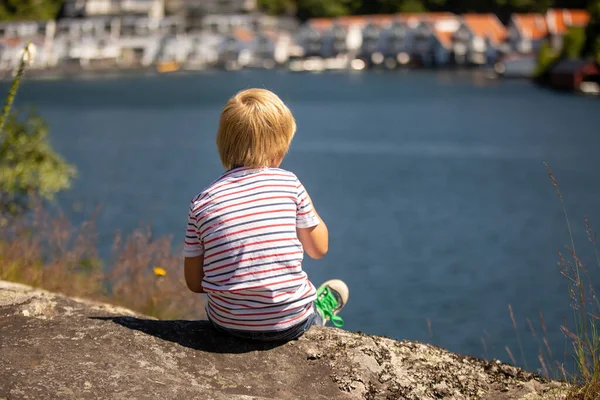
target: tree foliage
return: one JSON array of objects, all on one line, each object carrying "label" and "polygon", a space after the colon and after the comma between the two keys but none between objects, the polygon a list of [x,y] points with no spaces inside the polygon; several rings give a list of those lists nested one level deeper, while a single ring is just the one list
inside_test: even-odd
[{"label": "tree foliage", "polygon": [[0,20],[40,20],[55,19],[57,16],[63,4],[64,0],[4,0],[0,2]]},{"label": "tree foliage", "polygon": [[537,79],[545,79],[545,76],[553,65],[556,63],[560,56],[553,51],[551,44],[546,40],[542,45],[538,53],[537,58],[537,63],[536,70],[534,74]]},{"label": "tree foliage", "polygon": [[564,36],[563,43],[563,47],[562,51],[561,58],[572,59],[576,59],[581,58],[586,38],[585,28],[581,27],[571,27]]},{"label": "tree foliage", "polygon": [[590,15],[590,21],[585,31],[585,43],[582,50],[583,56],[595,58],[596,62],[600,63],[600,0],[593,0],[588,8]]},{"label": "tree foliage", "polygon": [[23,113],[11,110],[24,72],[28,63],[32,62],[35,55],[35,47],[29,43],[23,50],[20,63],[5,101],[0,118],[0,224],[7,215],[15,215],[27,210],[32,198],[52,199],[57,192],[68,188],[76,173],[75,169],[54,152],[48,141],[48,127],[42,118],[33,112]]},{"label": "tree foliage", "polygon": [[7,116],[4,129],[0,136],[0,214],[8,213],[13,214],[26,210],[32,197],[51,200],[57,192],[69,188],[70,184],[76,173],[75,169],[54,152],[48,140],[48,127],[42,118],[33,112],[22,113],[14,111]]},{"label": "tree foliage", "polygon": [[549,8],[586,8],[592,2],[597,0],[259,0],[259,4],[263,10],[276,15],[296,9],[301,20],[313,17],[331,17],[350,14],[363,14],[405,12],[436,11],[448,11],[456,13],[479,12],[493,12],[504,18],[515,12],[544,12]]}]

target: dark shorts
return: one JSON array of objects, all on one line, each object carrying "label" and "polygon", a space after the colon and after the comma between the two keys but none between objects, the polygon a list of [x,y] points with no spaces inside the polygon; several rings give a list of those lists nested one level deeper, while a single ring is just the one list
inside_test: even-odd
[{"label": "dark shorts", "polygon": [[297,339],[300,337],[314,325],[323,325],[321,315],[316,311],[302,322],[287,329],[280,331],[247,331],[225,328],[217,324],[209,318],[209,320],[215,329],[219,331],[239,338],[256,341],[270,342],[274,341],[285,342]]}]

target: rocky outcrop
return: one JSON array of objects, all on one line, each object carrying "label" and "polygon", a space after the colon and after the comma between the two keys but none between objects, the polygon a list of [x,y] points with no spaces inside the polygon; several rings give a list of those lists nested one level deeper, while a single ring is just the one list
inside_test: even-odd
[{"label": "rocky outcrop", "polygon": [[451,353],[430,345],[348,332],[332,328],[313,328],[299,340],[279,345],[246,342],[219,335],[204,321],[161,321],[138,315],[128,310],[71,298],[0,281],[0,399],[324,399],[560,399],[565,389],[563,385],[496,361],[490,362]]}]

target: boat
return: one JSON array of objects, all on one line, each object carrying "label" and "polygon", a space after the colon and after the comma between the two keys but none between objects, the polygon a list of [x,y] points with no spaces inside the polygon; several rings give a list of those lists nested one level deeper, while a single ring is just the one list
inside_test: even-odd
[{"label": "boat", "polygon": [[501,60],[494,65],[494,71],[498,76],[506,78],[531,78],[534,76],[537,64],[536,58],[532,56],[516,56],[509,56]]},{"label": "boat", "polygon": [[177,71],[180,69],[180,65],[178,62],[174,61],[167,61],[165,62],[159,62],[157,66],[157,71],[160,73],[168,73]]}]

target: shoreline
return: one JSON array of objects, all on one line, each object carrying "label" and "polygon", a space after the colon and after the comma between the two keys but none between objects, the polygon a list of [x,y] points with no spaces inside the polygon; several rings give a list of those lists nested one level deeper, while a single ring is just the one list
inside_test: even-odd
[{"label": "shoreline", "polygon": [[[354,75],[368,73],[396,74],[415,73],[440,73],[472,77],[479,80],[483,79],[490,82],[497,82],[502,80],[517,81],[533,81],[524,77],[505,77],[495,74],[491,69],[479,68],[455,68],[451,67],[439,68],[407,68],[390,70],[382,69],[367,69],[358,71],[349,69],[345,70],[336,69],[317,71],[296,71],[286,68],[276,68],[272,69],[260,68],[246,68],[239,70],[230,70],[223,68],[213,67],[193,69],[182,68],[177,70],[166,72],[160,72],[155,65],[148,67],[108,68],[83,69],[79,68],[61,68],[38,70],[30,69],[25,72],[24,77],[32,81],[46,81],[74,79],[117,78],[124,78],[134,76],[156,77],[161,76],[178,76],[200,74],[229,73],[237,73],[247,71],[262,71],[276,73],[316,75],[327,74],[350,74]],[[14,77],[12,72],[4,71],[0,75],[0,83],[10,83]]]}]

